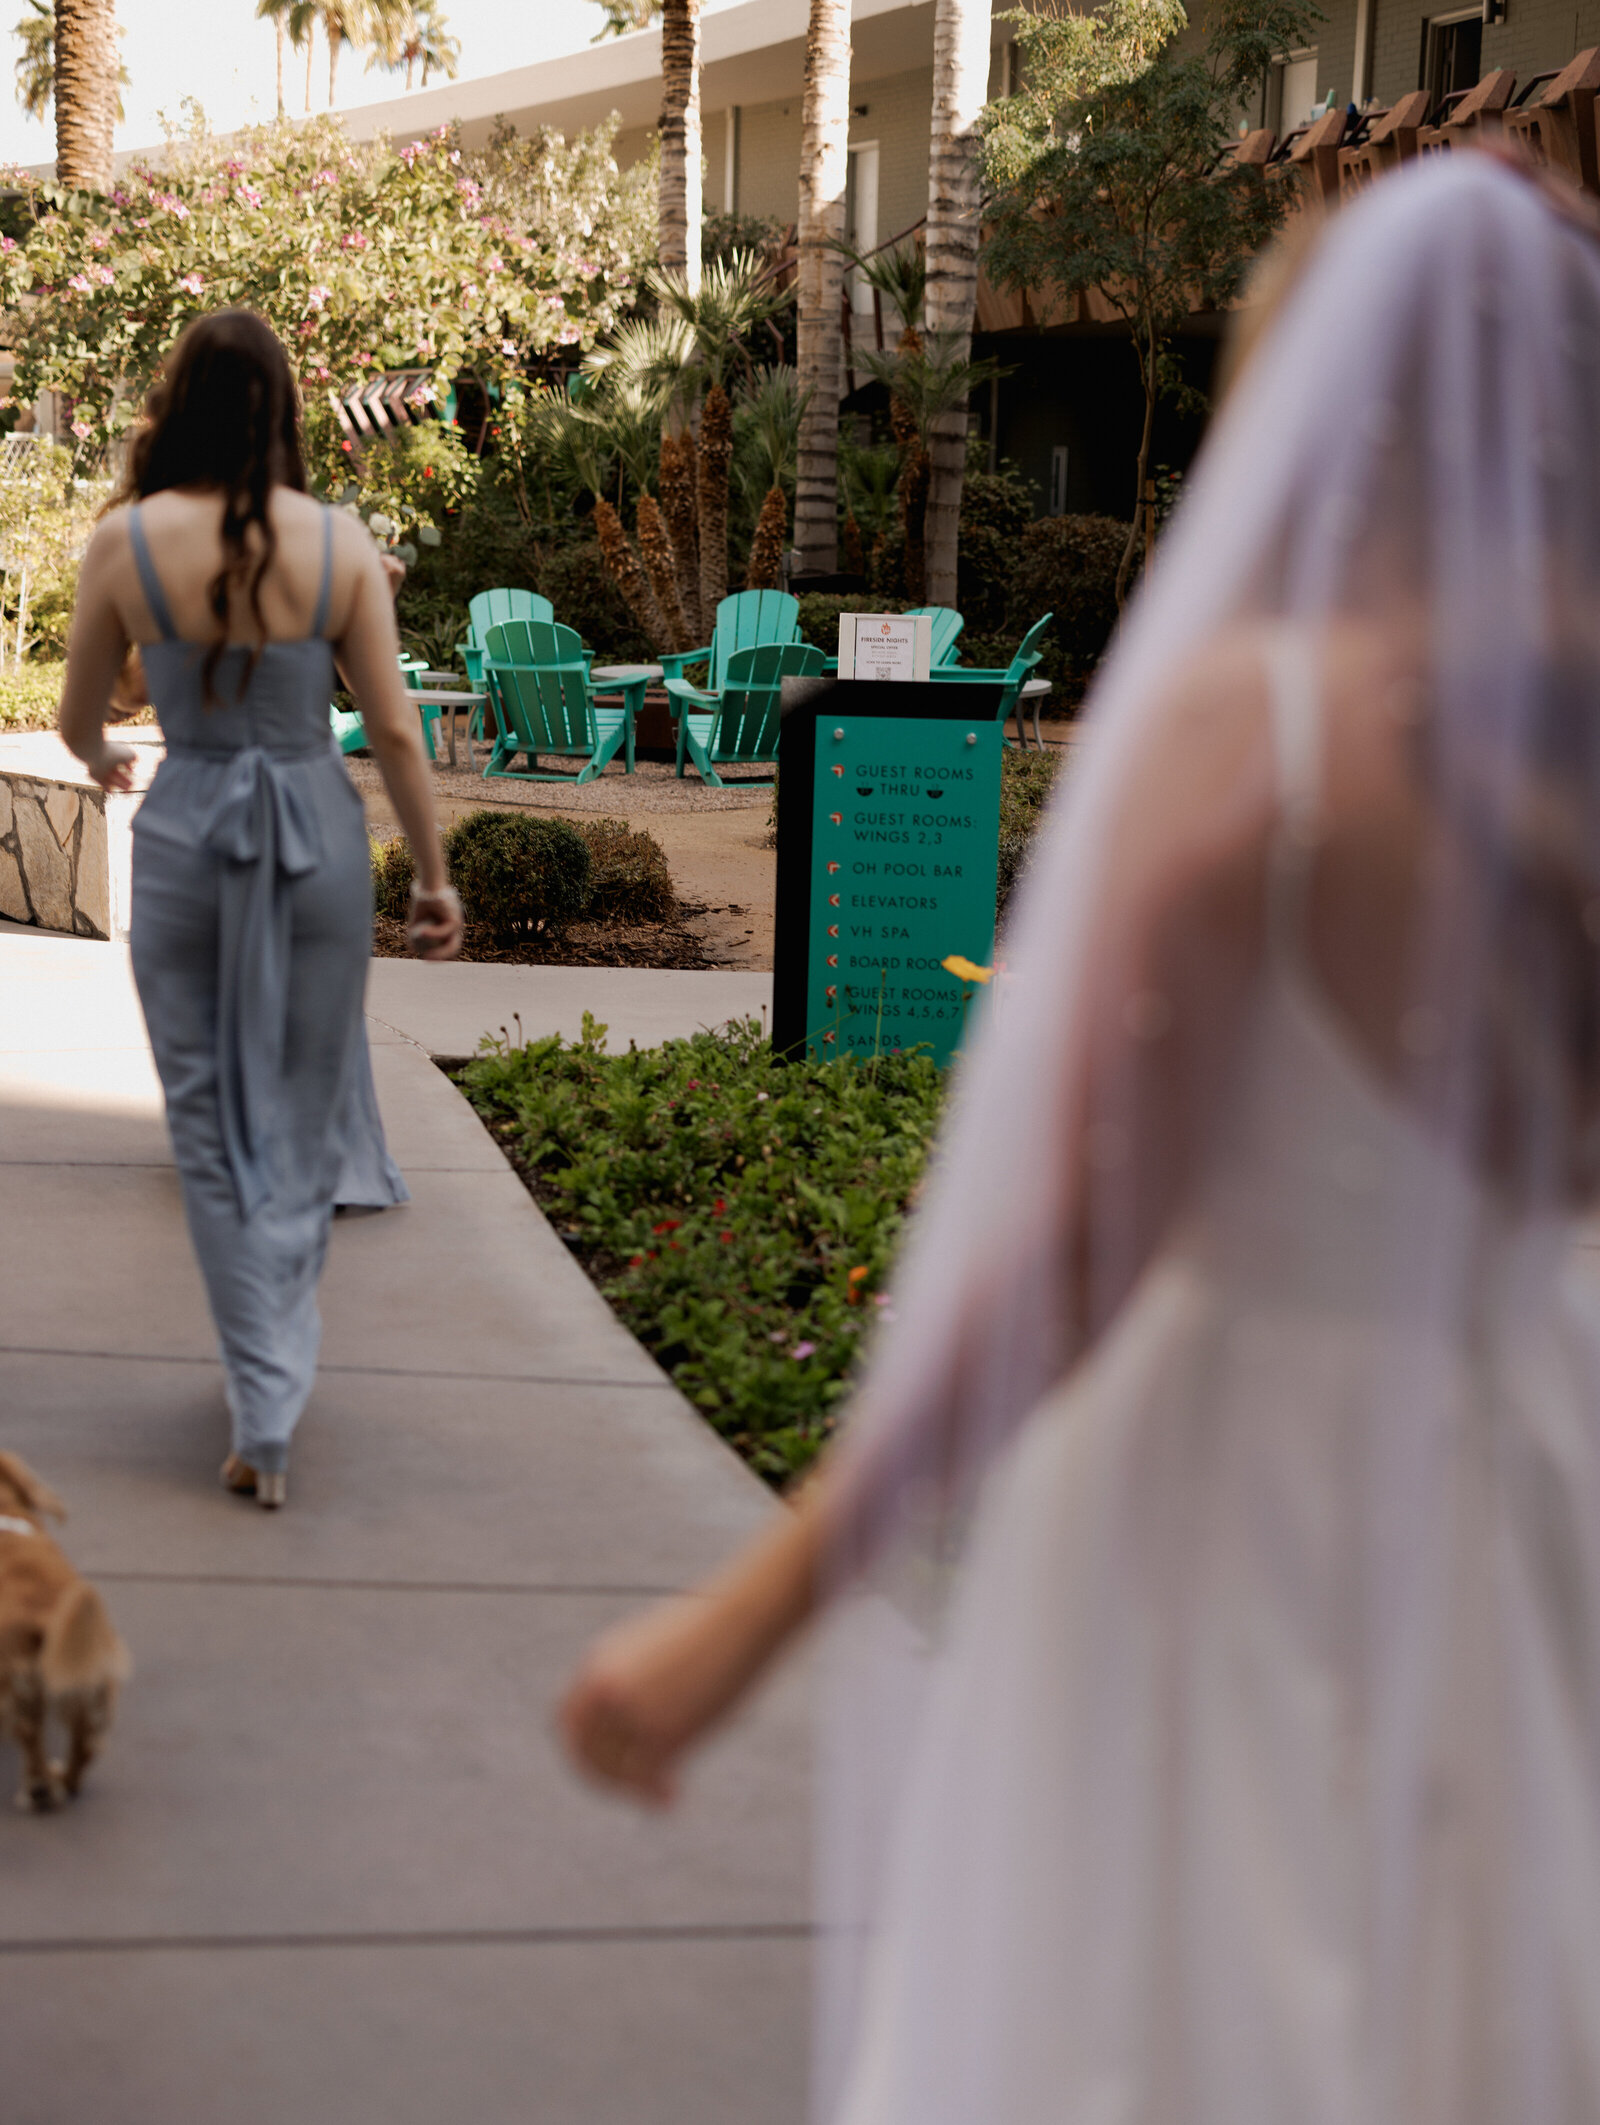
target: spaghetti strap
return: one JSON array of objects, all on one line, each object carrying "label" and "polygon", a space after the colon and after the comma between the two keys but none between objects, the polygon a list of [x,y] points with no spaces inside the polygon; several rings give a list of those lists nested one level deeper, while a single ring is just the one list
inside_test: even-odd
[{"label": "spaghetti strap", "polygon": [[1285,625],[1273,642],[1267,659],[1278,809],[1269,873],[1268,927],[1274,953],[1291,967],[1298,966],[1300,933],[1310,865],[1314,848],[1321,779],[1321,738],[1317,672],[1310,644],[1301,632]]},{"label": "spaghetti strap", "polygon": [[323,506],[323,547],[320,589],[310,632],[313,638],[323,638],[328,623],[332,585],[332,510]]},{"label": "spaghetti strap", "polygon": [[130,506],[128,518],[132,548],[142,587],[150,613],[155,620],[163,640],[178,639],[169,608],[153,562],[141,518],[141,503],[135,502]]}]

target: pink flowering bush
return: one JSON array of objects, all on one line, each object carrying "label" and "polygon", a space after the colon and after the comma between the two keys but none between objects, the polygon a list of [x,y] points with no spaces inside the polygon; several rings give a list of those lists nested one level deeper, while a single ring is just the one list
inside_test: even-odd
[{"label": "pink flowering bush", "polygon": [[261,129],[221,145],[200,134],[174,143],[159,166],[128,169],[109,198],[58,194],[24,175],[15,178],[37,216],[24,240],[0,245],[0,298],[6,342],[17,355],[15,395],[26,403],[48,388],[62,394],[101,450],[132,420],[164,351],[195,313],[234,303],[260,308],[281,332],[303,386],[314,466],[325,482],[343,475],[335,396],[383,371],[427,367],[442,395],[468,375],[503,404],[515,403],[522,378],[556,347],[588,347],[626,312],[653,246],[653,170],[617,173],[610,126],[579,137],[500,135],[486,151],[464,155],[449,130],[396,152],[387,142],[357,145],[330,119]]}]

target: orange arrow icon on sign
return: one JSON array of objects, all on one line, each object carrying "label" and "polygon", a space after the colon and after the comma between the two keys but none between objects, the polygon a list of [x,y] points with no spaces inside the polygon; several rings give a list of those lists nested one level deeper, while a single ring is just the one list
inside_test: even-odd
[{"label": "orange arrow icon on sign", "polygon": [[833,812],[828,815],[830,822],[836,825],[842,824],[842,812]]},{"label": "orange arrow icon on sign", "polygon": [[839,934],[840,925],[836,924],[831,924],[827,926],[827,933],[830,937],[837,938]]},{"label": "orange arrow icon on sign", "polygon": [[839,871],[841,867],[839,861],[830,861],[827,865],[827,871],[830,875],[835,874]]},{"label": "orange arrow icon on sign", "polygon": [[836,968],[838,964],[838,955],[834,954],[827,955],[826,964],[831,968]]},{"label": "orange arrow icon on sign", "polygon": [[841,897],[838,893],[828,895],[828,904],[833,907],[840,907]]}]

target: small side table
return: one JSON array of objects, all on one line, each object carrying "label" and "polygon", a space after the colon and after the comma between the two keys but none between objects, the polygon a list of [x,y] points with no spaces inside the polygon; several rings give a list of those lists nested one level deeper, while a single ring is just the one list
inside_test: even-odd
[{"label": "small side table", "polygon": [[631,774],[635,767],[635,729],[637,716],[642,708],[647,687],[662,680],[663,668],[660,664],[623,664],[592,667],[589,675],[592,693],[621,696],[625,721],[625,770]]},{"label": "small side table", "polygon": [[[469,768],[476,768],[472,747],[471,719],[474,711],[480,709],[487,701],[487,693],[428,687],[407,688],[409,696],[423,712],[425,729],[431,712],[433,722],[447,717],[448,762],[453,769],[457,764],[456,716],[464,710],[467,718],[466,741]],[[430,757],[437,758],[430,731],[428,737]]]},{"label": "small side table", "polygon": [[1023,683],[1017,707],[1019,749],[1022,743],[1024,704],[1031,706],[1034,748],[1042,754],[1045,750],[1040,729],[1040,716],[1042,704],[1051,691],[1051,683],[1048,679],[1030,678]]}]

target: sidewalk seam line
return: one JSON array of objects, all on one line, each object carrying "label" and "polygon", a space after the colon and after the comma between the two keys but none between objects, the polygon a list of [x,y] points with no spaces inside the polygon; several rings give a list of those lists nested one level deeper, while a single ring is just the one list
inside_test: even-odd
[{"label": "sidewalk seam line", "polygon": [[820,1930],[813,1921],[776,1921],[739,1924],[586,1927],[569,1926],[517,1929],[445,1929],[435,1932],[215,1935],[76,1937],[0,1941],[0,1955],[108,1954],[142,1952],[189,1952],[433,1947],[450,1946],[508,1946],[708,1943],[771,1940],[811,1940]]}]

